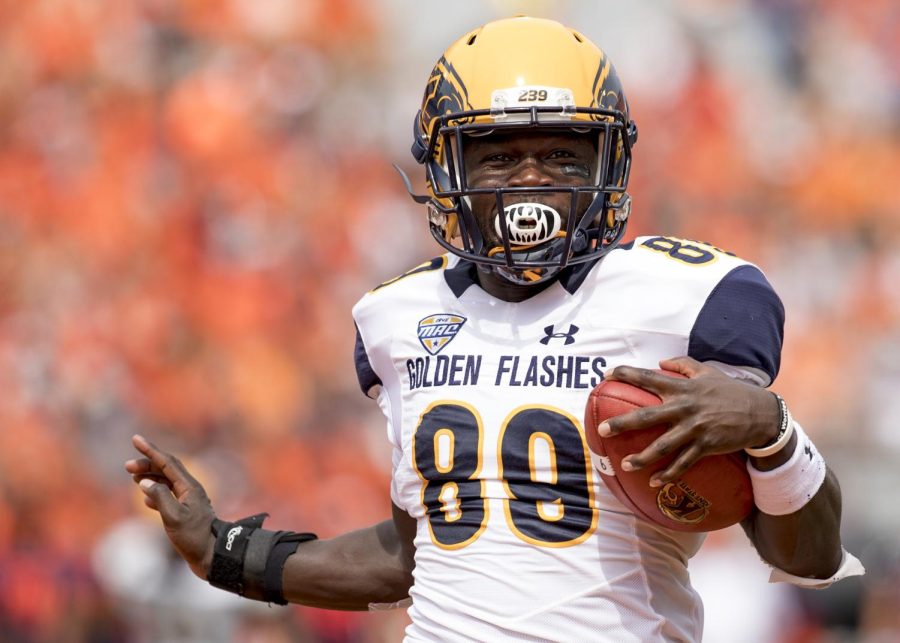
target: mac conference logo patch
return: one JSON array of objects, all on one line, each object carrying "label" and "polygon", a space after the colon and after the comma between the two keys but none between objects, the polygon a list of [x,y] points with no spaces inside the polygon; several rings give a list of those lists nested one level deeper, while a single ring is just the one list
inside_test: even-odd
[{"label": "mac conference logo patch", "polygon": [[420,343],[431,355],[435,355],[443,349],[457,334],[466,321],[466,317],[443,313],[430,315],[419,321],[417,333]]}]

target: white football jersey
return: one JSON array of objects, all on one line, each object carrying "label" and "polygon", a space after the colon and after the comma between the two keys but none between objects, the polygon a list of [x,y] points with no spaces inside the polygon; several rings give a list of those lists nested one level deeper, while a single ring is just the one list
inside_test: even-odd
[{"label": "white football jersey", "polygon": [[702,603],[688,581],[687,563],[704,536],[670,531],[638,519],[613,496],[591,464],[582,418],[588,395],[607,369],[623,364],[657,369],[659,359],[685,355],[731,367],[729,372],[767,386],[779,368],[784,308],[758,268],[707,244],[664,237],[641,237],[593,263],[567,269],[560,280],[522,303],[509,303],[492,297],[478,286],[475,266],[452,255],[439,257],[366,294],[353,309],[357,330],[356,366],[362,389],[379,401],[393,448],[392,500],[418,521],[408,641],[698,641],[702,632]]}]

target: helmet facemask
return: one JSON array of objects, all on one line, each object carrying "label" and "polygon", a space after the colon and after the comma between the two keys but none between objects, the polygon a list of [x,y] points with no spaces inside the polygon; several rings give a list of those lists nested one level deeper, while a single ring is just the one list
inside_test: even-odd
[{"label": "helmet facemask", "polygon": [[[617,244],[624,232],[631,203],[625,189],[630,162],[630,142],[623,116],[609,109],[571,109],[568,115],[556,106],[505,109],[506,122],[494,115],[494,122],[482,122],[485,112],[476,110],[443,116],[427,151],[426,176],[434,198],[428,200],[430,229],[436,241],[446,249],[516,284],[533,284],[548,280],[568,265],[583,263],[599,257]],[[470,185],[464,160],[466,146],[477,136],[520,134],[579,134],[594,140],[597,157],[592,173],[585,172],[583,185],[562,185],[479,187]],[[491,220],[479,223],[473,210],[473,199],[492,197],[494,203]],[[568,207],[561,212],[541,201],[543,197],[559,193],[569,194]],[[576,111],[597,120],[568,120]],[[570,174],[577,177],[581,168],[573,168]]]}]

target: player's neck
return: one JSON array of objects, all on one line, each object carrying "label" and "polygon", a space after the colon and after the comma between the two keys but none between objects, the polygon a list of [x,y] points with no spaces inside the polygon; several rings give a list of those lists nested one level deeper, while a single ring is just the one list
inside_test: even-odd
[{"label": "player's neck", "polygon": [[523,301],[541,292],[554,283],[555,279],[551,279],[534,285],[523,285],[515,284],[491,272],[486,272],[482,270],[477,270],[478,281],[481,288],[495,298],[508,302],[515,303]]}]

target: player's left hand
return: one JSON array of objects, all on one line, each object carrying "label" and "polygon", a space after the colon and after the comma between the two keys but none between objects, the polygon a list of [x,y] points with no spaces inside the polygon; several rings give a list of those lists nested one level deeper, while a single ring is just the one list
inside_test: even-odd
[{"label": "player's left hand", "polygon": [[132,438],[133,445],[142,456],[125,462],[125,468],[144,493],[144,501],[147,507],[159,512],[166,532],[173,546],[197,576],[205,580],[211,565],[215,540],[210,528],[215,516],[210,500],[204,488],[177,457],[158,448],[144,437],[137,435]]},{"label": "player's left hand", "polygon": [[680,452],[666,469],[651,477],[651,486],[659,486],[675,480],[702,457],[733,452],[767,443],[774,438],[779,426],[779,407],[776,397],[766,389],[731,378],[714,367],[703,364],[689,357],[679,357],[660,361],[660,368],[682,374],[687,378],[672,377],[652,370],[621,365],[606,373],[606,378],[631,384],[658,395],[662,401],[661,405],[641,408],[601,423],[598,429],[603,437],[667,424],[671,428],[641,452],[627,456],[622,462],[623,470],[639,470],[674,452]]}]

